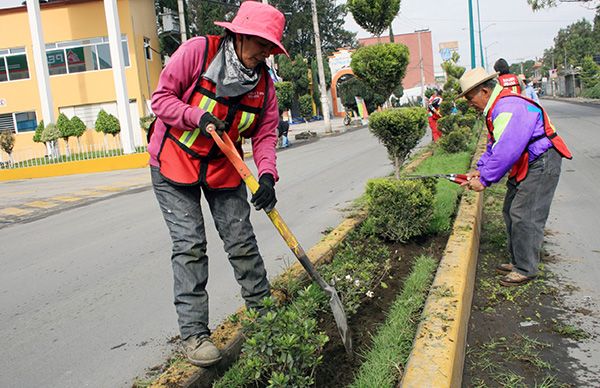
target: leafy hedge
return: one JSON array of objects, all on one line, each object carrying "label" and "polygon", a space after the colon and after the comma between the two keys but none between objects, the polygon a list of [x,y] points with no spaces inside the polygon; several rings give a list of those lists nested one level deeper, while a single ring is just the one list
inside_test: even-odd
[{"label": "leafy hedge", "polygon": [[424,234],[428,228],[433,215],[433,205],[435,194],[435,185],[421,180],[398,180],[386,178],[372,179],[367,183],[366,192],[367,207],[369,212],[369,217],[364,221],[363,229],[372,234],[382,236],[392,241],[405,242],[411,238]]}]

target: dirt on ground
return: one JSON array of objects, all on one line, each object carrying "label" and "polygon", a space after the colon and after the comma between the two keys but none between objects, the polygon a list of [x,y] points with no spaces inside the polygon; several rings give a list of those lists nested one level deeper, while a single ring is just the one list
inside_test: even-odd
[{"label": "dirt on ground", "polygon": [[462,387],[581,387],[575,376],[575,371],[583,367],[568,355],[568,348],[589,337],[585,331],[561,321],[561,316],[568,312],[561,303],[560,294],[569,289],[558,278],[547,270],[545,263],[557,259],[544,254],[538,279],[520,287],[502,287],[497,280],[502,276],[496,273],[495,268],[498,264],[508,262],[505,229],[501,211],[505,185],[499,184],[491,190],[486,190],[486,196],[474,295],[467,341],[467,349]]},{"label": "dirt on ground", "polygon": [[364,359],[363,355],[367,353],[371,344],[372,336],[376,334],[379,326],[385,322],[389,308],[403,288],[404,281],[411,271],[415,258],[421,255],[429,255],[439,260],[443,253],[448,235],[424,239],[406,244],[387,244],[392,254],[392,266],[386,281],[387,288],[379,288],[375,290],[376,297],[372,299],[365,298],[356,314],[349,318],[349,323],[352,333],[354,356],[347,355],[333,318],[328,311],[319,316],[319,325],[321,330],[325,331],[330,339],[323,350],[323,363],[316,369],[316,387],[344,387],[353,382],[354,376]]}]

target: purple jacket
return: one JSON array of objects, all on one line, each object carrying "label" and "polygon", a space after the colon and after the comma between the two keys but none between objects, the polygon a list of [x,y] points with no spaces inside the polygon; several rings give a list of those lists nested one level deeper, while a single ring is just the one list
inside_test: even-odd
[{"label": "purple jacket", "polygon": [[[157,156],[164,137],[167,125],[184,130],[192,130],[197,128],[201,116],[206,112],[198,107],[187,104],[193,92],[197,81],[201,74],[206,42],[206,37],[195,37],[182,44],[170,59],[161,73],[158,85],[152,96],[152,109],[157,118],[153,134],[147,149],[150,155],[150,165],[159,166]],[[276,165],[276,153],[278,114],[278,106],[273,83],[269,76],[267,85],[268,91],[268,97],[264,111],[259,120],[257,129],[252,139],[253,158],[258,169],[259,176],[265,173],[270,173],[278,180]]]},{"label": "purple jacket", "polygon": [[[519,97],[512,97],[508,96],[499,100],[492,111],[493,129],[495,142],[489,142],[486,150],[477,163],[477,168],[480,173],[480,180],[484,186],[488,186],[501,180],[517,161],[526,148],[529,152],[529,159],[530,163],[552,147],[551,141],[545,137],[530,144],[530,140],[545,133],[544,127],[543,116],[541,109]],[[492,94],[484,111],[484,116],[486,116],[493,102],[502,90],[501,86],[497,85]]]}]

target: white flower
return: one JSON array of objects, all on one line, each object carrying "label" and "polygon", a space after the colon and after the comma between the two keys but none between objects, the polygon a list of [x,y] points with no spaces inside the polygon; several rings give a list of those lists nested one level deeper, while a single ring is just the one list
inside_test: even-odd
[{"label": "white flower", "polygon": [[366,294],[367,297],[372,298],[374,295],[375,294],[371,291],[367,291]]},{"label": "white flower", "polygon": [[356,279],[354,282],[354,284],[357,288],[358,287],[360,286],[360,280]]},{"label": "white flower", "polygon": [[349,281],[347,282],[352,282],[353,279],[352,278],[350,275],[346,275],[345,278],[345,280]]}]

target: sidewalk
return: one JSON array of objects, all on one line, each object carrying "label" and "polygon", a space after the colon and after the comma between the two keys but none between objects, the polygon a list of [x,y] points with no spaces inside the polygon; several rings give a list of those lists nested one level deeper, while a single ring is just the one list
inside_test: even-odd
[{"label": "sidewalk", "polygon": [[543,100],[545,99],[572,103],[587,104],[591,104],[600,105],[600,99],[594,99],[579,97],[564,97],[556,96],[556,97],[545,95],[541,97],[539,97]]},{"label": "sidewalk", "polygon": [[[25,179],[0,182],[0,229],[19,222],[35,220],[63,210],[75,207],[132,190],[145,190],[151,188],[150,175],[147,168],[135,168],[137,169],[117,170],[85,174],[58,176],[46,178]],[[290,143],[294,148],[315,140],[293,140],[296,134],[309,130],[317,134],[316,138],[341,134],[347,131],[364,127],[362,126],[343,126],[343,118],[333,118],[332,123],[332,134],[325,133],[324,121],[290,125],[289,133]],[[251,152],[251,142],[246,142],[243,146],[245,152]]]}]

